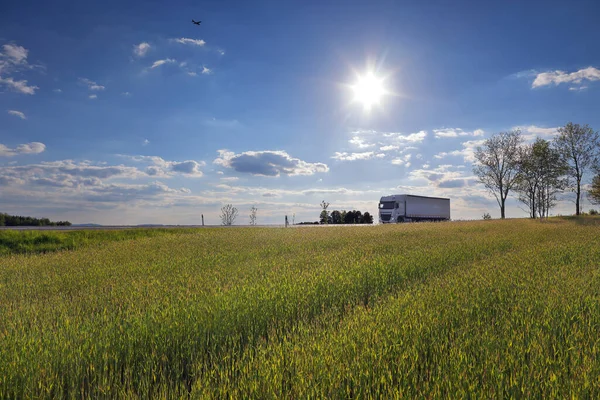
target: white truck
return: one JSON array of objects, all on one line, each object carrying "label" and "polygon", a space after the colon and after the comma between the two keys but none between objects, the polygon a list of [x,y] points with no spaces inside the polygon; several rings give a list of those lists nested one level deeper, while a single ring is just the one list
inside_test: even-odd
[{"label": "white truck", "polygon": [[446,198],[430,197],[404,194],[398,195],[382,196],[379,203],[379,219],[380,223],[393,223],[406,222],[429,221],[443,221],[450,220],[450,199]]}]

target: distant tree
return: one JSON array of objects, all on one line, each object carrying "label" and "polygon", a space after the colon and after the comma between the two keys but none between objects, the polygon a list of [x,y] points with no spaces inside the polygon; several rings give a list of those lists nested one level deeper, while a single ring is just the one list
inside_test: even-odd
[{"label": "distant tree", "polygon": [[337,210],[335,210],[331,212],[331,216],[332,224],[342,224],[343,222],[341,215],[341,212]]},{"label": "distant tree", "polygon": [[69,226],[72,224],[67,221],[54,222],[46,218],[37,218],[25,216],[17,216],[9,215],[4,213],[0,213],[0,226],[65,226]]},{"label": "distant tree", "polygon": [[368,212],[366,212],[363,214],[362,223],[367,224],[373,224],[373,216]]},{"label": "distant tree", "polygon": [[598,215],[599,213],[598,211],[594,209],[590,209],[589,212],[590,215]]},{"label": "distant tree", "polygon": [[229,226],[233,225],[238,214],[238,211],[236,207],[235,207],[231,204],[227,204],[221,208],[221,213],[220,217],[222,222],[222,225]]},{"label": "distant tree", "polygon": [[330,203],[326,202],[323,200],[320,205],[322,209],[321,213],[320,214],[320,222],[323,224],[328,224],[329,222],[329,212],[327,211],[327,207],[328,209]]},{"label": "distant tree", "polygon": [[363,220],[363,217],[361,211],[355,211],[355,215],[354,222],[356,224],[361,224]]},{"label": "distant tree", "polygon": [[353,211],[347,211],[344,218],[344,223],[347,224],[353,224],[355,219],[355,212]]},{"label": "distant tree", "polygon": [[508,132],[502,132],[494,135],[485,141],[482,146],[477,147],[474,155],[475,161],[473,171],[479,180],[496,199],[500,208],[501,218],[505,219],[505,204],[507,196],[516,183],[519,169],[519,147],[523,140],[519,130],[515,130]]},{"label": "distant tree", "polygon": [[492,218],[490,214],[488,213],[484,213],[482,218],[484,219],[482,220],[491,220]]},{"label": "distant tree", "polygon": [[347,214],[346,210],[342,210],[341,213],[341,223],[344,224],[346,220],[346,214]]},{"label": "distant tree", "polygon": [[537,138],[533,144],[527,145],[520,149],[519,160],[519,172],[515,189],[518,194],[518,200],[529,208],[530,218],[535,218],[539,216],[540,218],[547,217],[551,208],[555,206],[557,200],[556,195],[560,192],[564,190],[567,185],[567,180],[565,176],[567,172],[567,168],[565,162],[556,149],[551,146],[550,142],[543,139]]},{"label": "distant tree", "polygon": [[[600,173],[593,177],[593,179],[590,188],[588,191],[588,198],[591,203],[596,205],[600,205]],[[1,225],[1,220],[0,223]]]},{"label": "distant tree", "polygon": [[598,165],[598,149],[600,142],[599,137],[597,132],[587,125],[581,126],[570,122],[558,130],[559,134],[554,140],[554,145],[565,162],[568,166],[567,174],[570,179],[569,186],[576,194],[576,215],[579,215],[581,211],[580,207],[581,189],[582,181],[585,174],[593,167]]},{"label": "distant tree", "polygon": [[257,213],[257,208],[254,206],[252,206],[249,216],[250,220],[250,225],[256,225]]}]

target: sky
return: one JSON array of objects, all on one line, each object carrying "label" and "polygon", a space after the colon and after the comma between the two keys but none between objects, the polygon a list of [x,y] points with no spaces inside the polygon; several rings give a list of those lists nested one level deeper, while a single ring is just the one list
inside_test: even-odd
[{"label": "sky", "polygon": [[[600,51],[599,1],[302,1],[162,1],[44,2],[24,0],[5,4],[0,15],[0,212],[84,223],[115,224],[199,224],[203,213],[206,224],[219,224],[220,207],[231,202],[240,211],[236,224],[247,224],[251,206],[256,206],[258,224],[283,224],[285,214],[294,222],[318,220],[322,199],[330,203],[329,209],[368,211],[376,216],[380,196],[403,193],[450,197],[452,219],[480,219],[485,212],[499,218],[497,201],[478,183],[472,172],[473,150],[494,133],[520,128],[528,141],[538,137],[551,140],[558,128],[570,121],[600,129]],[[370,72],[386,90],[380,101],[368,109],[355,95],[354,85]],[[507,217],[525,217],[529,214],[511,196],[507,208]],[[566,198],[550,214],[573,214],[575,204]],[[583,210],[592,207],[584,198]]]}]

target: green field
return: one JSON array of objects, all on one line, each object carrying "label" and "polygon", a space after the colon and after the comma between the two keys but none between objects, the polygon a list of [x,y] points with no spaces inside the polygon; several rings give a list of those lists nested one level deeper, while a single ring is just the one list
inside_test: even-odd
[{"label": "green field", "polygon": [[113,240],[92,240],[65,250],[35,254],[6,254],[0,257],[0,398],[183,398],[363,398],[370,397],[483,398],[599,398],[600,390],[600,227],[595,219],[586,221],[557,219],[545,222],[522,220],[394,225],[366,227],[247,228],[180,230],[161,230],[149,235],[133,234]]}]

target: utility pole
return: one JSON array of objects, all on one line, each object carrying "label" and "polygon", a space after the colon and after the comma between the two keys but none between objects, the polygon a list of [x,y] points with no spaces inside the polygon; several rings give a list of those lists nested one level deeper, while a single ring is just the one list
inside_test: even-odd
[{"label": "utility pole", "polygon": [[202,226],[204,226],[204,218],[203,214],[201,214],[202,222]]}]

